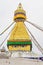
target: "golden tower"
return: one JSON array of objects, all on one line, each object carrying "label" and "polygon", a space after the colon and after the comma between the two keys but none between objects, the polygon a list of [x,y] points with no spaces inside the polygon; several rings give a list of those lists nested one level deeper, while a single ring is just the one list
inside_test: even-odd
[{"label": "golden tower", "polygon": [[20,3],[17,9],[14,13],[14,20],[16,23],[11,33],[8,41],[7,40],[7,44],[9,51],[31,51],[32,49],[32,43],[30,37],[30,36],[27,31],[25,26],[24,23],[26,19],[26,13],[22,7],[21,3]]}]

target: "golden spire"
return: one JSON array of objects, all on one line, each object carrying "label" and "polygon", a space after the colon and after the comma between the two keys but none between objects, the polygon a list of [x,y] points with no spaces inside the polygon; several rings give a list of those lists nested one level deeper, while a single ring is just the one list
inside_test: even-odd
[{"label": "golden spire", "polygon": [[30,36],[28,33],[24,24],[24,22],[26,19],[26,13],[24,9],[23,10],[22,6],[20,2],[19,5],[17,9],[14,13],[14,21],[16,21],[15,27],[13,29],[11,33],[8,41],[7,42],[8,49],[11,51],[11,50],[16,51],[20,51],[18,50],[23,51],[31,51],[32,50],[32,46]]}]

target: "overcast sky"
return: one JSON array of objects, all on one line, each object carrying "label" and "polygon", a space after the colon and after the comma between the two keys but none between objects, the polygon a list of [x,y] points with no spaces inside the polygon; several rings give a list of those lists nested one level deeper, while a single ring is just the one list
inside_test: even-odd
[{"label": "overcast sky", "polygon": [[[26,12],[27,18],[28,21],[32,21],[31,22],[36,24],[40,26],[41,27],[43,27],[43,0],[0,0],[0,33],[12,23],[13,21],[14,12],[17,8],[19,3],[21,3],[23,7]],[[28,28],[32,33],[35,37],[37,41],[38,41],[42,48],[43,48],[43,32],[42,32],[34,27],[27,23],[26,24]],[[0,45],[2,42],[8,34],[10,30],[11,30],[13,26],[1,36],[0,37]],[[38,52],[39,53],[40,52],[34,44],[35,43],[32,43],[33,47],[33,50],[36,54]],[[4,45],[6,49],[7,40],[6,40],[4,44]]]}]

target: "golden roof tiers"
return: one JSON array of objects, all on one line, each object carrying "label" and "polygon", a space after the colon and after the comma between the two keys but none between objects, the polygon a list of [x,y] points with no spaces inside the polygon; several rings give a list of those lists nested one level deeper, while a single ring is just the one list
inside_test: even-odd
[{"label": "golden roof tiers", "polygon": [[23,23],[26,19],[26,12],[25,11],[22,7],[21,3],[20,3],[17,9],[14,13],[14,20],[17,21],[17,20],[20,21],[21,20],[22,21],[23,19]]}]

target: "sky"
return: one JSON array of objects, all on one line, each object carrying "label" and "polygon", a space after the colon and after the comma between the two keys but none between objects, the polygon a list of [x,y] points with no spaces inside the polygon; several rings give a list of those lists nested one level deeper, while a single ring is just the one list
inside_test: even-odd
[{"label": "sky", "polygon": [[[10,25],[13,21],[14,12],[17,8],[19,3],[21,3],[23,7],[26,12],[27,20],[38,25],[43,28],[43,0],[0,0],[0,33]],[[43,32],[42,32],[34,27],[28,23],[27,22],[25,23],[28,28],[32,33],[35,37],[37,41],[38,41],[42,48],[43,48]],[[0,37],[0,44],[1,44],[10,31],[15,24],[1,36]],[[34,44],[32,41],[32,47],[33,45],[32,51],[34,51],[35,53],[42,54],[40,52]],[[7,50],[7,46],[6,46],[8,38],[4,43],[3,45]]]}]

